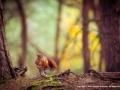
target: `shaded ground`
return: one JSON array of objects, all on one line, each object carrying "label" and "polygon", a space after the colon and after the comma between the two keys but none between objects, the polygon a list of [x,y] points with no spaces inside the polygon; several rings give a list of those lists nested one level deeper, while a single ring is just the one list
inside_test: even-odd
[{"label": "shaded ground", "polygon": [[49,77],[48,77],[45,79],[41,79],[40,77],[36,78],[21,78],[23,77],[18,78],[15,80],[4,80],[5,83],[1,85],[0,86],[0,90],[120,90],[120,81],[115,81],[111,80],[113,81],[107,80],[101,80],[98,78],[94,77],[94,75],[84,74],[79,75],[79,76],[73,74],[68,76],[67,75],[65,76],[57,77],[56,75]]}]

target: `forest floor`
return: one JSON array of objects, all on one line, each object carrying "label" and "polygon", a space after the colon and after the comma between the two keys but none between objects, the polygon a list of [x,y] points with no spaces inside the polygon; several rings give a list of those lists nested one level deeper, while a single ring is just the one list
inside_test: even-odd
[{"label": "forest floor", "polygon": [[100,78],[96,77],[92,74],[87,74],[75,75],[74,73],[72,73],[68,75],[67,74],[62,76],[57,77],[59,76],[56,75],[50,76],[45,79],[38,77],[33,78],[21,77],[11,80],[4,80],[4,84],[1,84],[0,86],[0,90],[120,90],[120,80],[101,80]]}]

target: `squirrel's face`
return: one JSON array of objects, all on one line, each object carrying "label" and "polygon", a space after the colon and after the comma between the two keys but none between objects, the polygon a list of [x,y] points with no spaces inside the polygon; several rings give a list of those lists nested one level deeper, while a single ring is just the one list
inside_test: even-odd
[{"label": "squirrel's face", "polygon": [[42,57],[43,59],[43,55],[41,54],[37,54],[37,58],[39,61]]},{"label": "squirrel's face", "polygon": [[37,60],[40,60],[38,61],[43,62],[44,60],[44,56],[41,54],[37,54]]}]

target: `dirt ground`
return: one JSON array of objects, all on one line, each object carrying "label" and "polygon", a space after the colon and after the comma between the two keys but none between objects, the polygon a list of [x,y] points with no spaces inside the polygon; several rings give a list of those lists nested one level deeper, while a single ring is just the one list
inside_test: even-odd
[{"label": "dirt ground", "polygon": [[45,79],[42,78],[42,80],[40,77],[30,78],[24,77],[24,78],[22,77],[11,80],[4,80],[4,84],[0,85],[0,90],[120,90],[120,81],[118,80],[102,80],[98,78],[93,75],[87,74],[83,74],[79,75],[71,74],[72,75],[67,76],[69,75],[59,76],[61,77],[56,76],[52,76],[48,77]]}]

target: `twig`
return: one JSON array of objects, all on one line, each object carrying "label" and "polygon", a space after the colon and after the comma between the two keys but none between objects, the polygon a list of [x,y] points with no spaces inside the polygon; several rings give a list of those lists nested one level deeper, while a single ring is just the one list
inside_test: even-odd
[{"label": "twig", "polygon": [[78,77],[80,77],[78,75],[72,72],[69,72]]},{"label": "twig", "polygon": [[68,69],[64,71],[57,74],[58,77],[63,76],[67,76],[65,75],[69,76],[70,72],[70,69]]},{"label": "twig", "polygon": [[96,71],[91,68],[89,69],[89,73],[92,72],[97,78],[99,75],[100,79],[104,80],[104,77],[100,74],[98,74],[100,73]]}]

